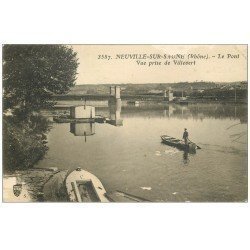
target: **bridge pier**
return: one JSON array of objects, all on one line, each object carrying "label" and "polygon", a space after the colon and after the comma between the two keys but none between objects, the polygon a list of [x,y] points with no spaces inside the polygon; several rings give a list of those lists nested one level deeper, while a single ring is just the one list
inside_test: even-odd
[{"label": "bridge pier", "polygon": [[111,86],[110,89],[109,105],[110,117],[109,116],[110,120],[106,122],[110,123],[111,125],[118,126],[122,126],[123,124],[123,120],[122,120],[120,115],[121,111],[122,101],[121,103],[120,92],[120,86]]}]

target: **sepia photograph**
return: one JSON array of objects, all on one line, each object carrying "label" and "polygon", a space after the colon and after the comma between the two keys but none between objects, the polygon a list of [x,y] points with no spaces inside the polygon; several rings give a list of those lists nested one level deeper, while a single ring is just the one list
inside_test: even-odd
[{"label": "sepia photograph", "polygon": [[220,202],[248,202],[248,77],[247,70],[248,46],[244,44],[189,44],[185,45],[163,44],[44,44],[3,44],[2,49],[2,153],[3,157],[2,198],[4,203],[73,202],[165,203]]}]

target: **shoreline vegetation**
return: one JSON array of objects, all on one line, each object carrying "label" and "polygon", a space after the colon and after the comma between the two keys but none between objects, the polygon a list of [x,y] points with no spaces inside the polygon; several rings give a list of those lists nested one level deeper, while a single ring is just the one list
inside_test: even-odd
[{"label": "shoreline vegetation", "polygon": [[41,110],[54,107],[53,95],[66,93],[75,85],[78,63],[77,53],[69,46],[63,45],[4,45],[2,62],[3,64],[3,165],[3,202],[22,202],[43,201],[43,196],[42,191],[46,182],[54,175],[54,171],[49,169],[38,169],[34,167],[38,162],[44,158],[48,150],[47,142],[47,135],[50,129],[50,122],[45,117],[40,114]]},{"label": "shoreline vegetation", "polygon": [[41,110],[52,108],[55,104],[52,97],[57,94],[63,94],[67,92],[75,85],[77,73],[78,62],[77,53],[73,51],[72,47],[65,45],[4,45],[3,48],[3,112],[3,170],[4,174],[18,170],[24,170],[32,168],[39,160],[43,159],[48,149],[47,144],[47,134],[50,129],[50,125],[46,118],[39,114]]}]

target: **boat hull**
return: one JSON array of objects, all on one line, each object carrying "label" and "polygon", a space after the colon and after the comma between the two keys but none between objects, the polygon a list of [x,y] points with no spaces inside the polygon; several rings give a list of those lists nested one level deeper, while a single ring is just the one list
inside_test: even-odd
[{"label": "boat hull", "polygon": [[189,142],[188,144],[185,144],[184,141],[177,139],[166,135],[162,135],[164,136],[161,136],[162,142],[167,145],[178,148],[178,149],[191,152],[195,153],[197,148],[197,145],[194,143]]},{"label": "boat hull", "polygon": [[84,170],[80,169],[77,169],[73,171],[67,176],[65,183],[67,191],[69,201],[74,202],[109,202],[109,200],[105,197],[106,191],[101,182],[97,177],[90,173]]}]

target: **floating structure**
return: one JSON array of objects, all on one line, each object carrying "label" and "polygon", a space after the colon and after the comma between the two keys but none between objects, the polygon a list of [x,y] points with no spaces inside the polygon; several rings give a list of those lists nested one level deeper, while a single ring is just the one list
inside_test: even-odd
[{"label": "floating structure", "polygon": [[187,98],[183,97],[185,98],[183,98],[179,100],[178,101],[177,103],[181,105],[188,105],[188,101]]},{"label": "floating structure", "polygon": [[93,123],[95,122],[100,123],[104,123],[106,122],[106,118],[102,116],[97,116],[96,114],[95,118],[80,118],[74,119],[67,117],[53,117],[53,121],[57,123]]},{"label": "floating structure", "polygon": [[81,105],[77,106],[71,106],[70,109],[70,118],[75,119],[94,119],[95,117],[95,107],[91,106]]},{"label": "floating structure", "polygon": [[80,168],[77,168],[77,169],[71,172],[66,178],[65,182],[69,201],[74,202],[109,202],[109,201],[105,195],[106,191],[101,182],[97,177],[90,173]]},{"label": "floating structure", "polygon": [[182,92],[182,97],[177,99],[177,102],[175,103],[182,105],[188,105],[188,101],[186,96],[185,98],[183,95],[183,90]]},{"label": "floating structure", "polygon": [[87,123],[94,122],[97,120],[94,118],[82,118],[74,119],[67,117],[53,117],[53,121],[57,123]]},{"label": "floating structure", "polygon": [[200,147],[195,144],[196,143],[190,142],[187,144],[184,143],[184,141],[175,138],[167,135],[162,135],[161,138],[163,143],[167,145],[175,147],[182,150],[195,153],[196,151],[196,149],[200,149]]},{"label": "floating structure", "polygon": [[66,115],[64,115],[57,117],[53,117],[53,121],[59,123],[88,123],[92,122],[92,123],[96,122],[100,123],[104,123],[106,119],[105,117],[96,115],[95,112],[95,107],[91,106],[81,105],[77,105],[79,106],[71,106],[70,109],[70,116]]}]

